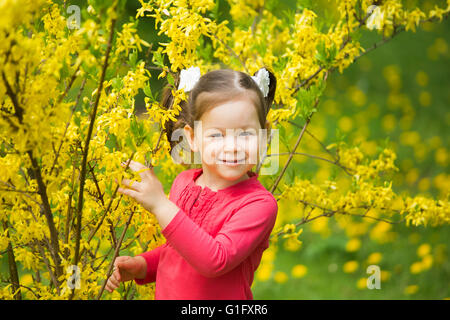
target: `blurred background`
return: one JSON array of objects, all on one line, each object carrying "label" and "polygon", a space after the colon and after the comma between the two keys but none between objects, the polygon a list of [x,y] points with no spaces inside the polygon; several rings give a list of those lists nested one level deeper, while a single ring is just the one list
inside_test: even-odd
[{"label": "blurred background", "polygon": [[[397,155],[396,166],[401,170],[393,176],[393,190],[397,193],[405,192],[411,196],[422,195],[442,200],[450,188],[449,168],[450,96],[450,52],[449,48],[450,20],[439,23],[426,23],[415,32],[403,32],[387,43],[362,57],[341,74],[336,71],[328,78],[327,87],[308,130],[326,146],[342,138],[350,145],[359,146],[364,153],[370,156],[377,155],[377,146],[391,147]],[[450,227],[407,227],[404,223],[394,224],[346,216],[346,219],[321,218],[303,226],[303,232],[299,239],[303,242],[300,246],[279,242],[264,253],[263,262],[257,272],[252,289],[255,299],[439,299],[450,298],[450,264],[449,259]],[[340,168],[329,163],[297,155],[284,178],[289,182],[295,176],[319,183],[329,178],[342,176],[341,184],[350,183]],[[299,4],[319,13],[328,15],[331,22],[333,13],[325,10],[328,1],[299,1],[279,0],[273,13],[278,16],[294,11]],[[165,40],[163,36],[157,36],[152,19],[141,19],[139,23],[140,36],[149,42]],[[367,289],[368,265],[378,265],[381,271],[381,289]],[[320,145],[307,134],[298,151],[318,155],[324,155]],[[381,39],[381,35],[365,30],[361,33],[361,43],[365,49]],[[406,1],[427,11],[434,7],[435,1]],[[292,147],[300,129],[293,126],[288,128],[292,138],[285,142]],[[136,1],[128,1],[127,7],[131,16],[140,5]],[[228,19],[227,1],[221,1],[221,18]],[[280,206],[279,210],[289,210],[295,217],[296,203]],[[155,88],[161,88],[163,84],[158,82],[156,72],[153,78]],[[288,158],[281,157],[280,165]]]},{"label": "blurred background", "polygon": [[[449,72],[450,62],[450,20],[439,23],[428,23],[415,32],[403,32],[387,43],[362,57],[341,74],[336,71],[329,76],[326,89],[308,130],[326,146],[342,139],[349,145],[359,146],[366,155],[376,156],[378,146],[392,147],[397,156],[395,164],[401,170],[393,176],[393,190],[397,193],[405,192],[411,196],[422,195],[442,200],[450,188],[449,168],[450,80]],[[450,298],[450,264],[449,260],[450,226],[434,227],[407,227],[404,223],[394,224],[352,217],[341,219],[323,217],[303,226],[300,245],[280,241],[265,252],[261,266],[257,271],[252,289],[255,299],[439,299]],[[297,155],[284,177],[288,183],[296,176],[318,184],[335,176],[339,184],[351,183],[340,168],[329,163]],[[307,1],[281,0],[269,2],[275,3],[273,13],[278,16],[294,11],[299,4],[316,12],[330,15],[329,22],[333,14],[324,9],[329,1]],[[157,36],[153,18],[140,18],[138,28],[140,37],[150,43],[164,42],[164,35]],[[381,289],[367,289],[368,265],[378,265],[381,271]],[[307,134],[297,151],[317,155],[324,155],[322,147]],[[365,30],[360,34],[363,47],[368,48],[381,39],[381,35]],[[119,21],[126,24],[140,6],[138,0],[129,0],[126,5],[127,11]],[[166,79],[158,79],[159,71],[152,72],[151,89],[158,97]],[[286,128],[289,138],[284,143],[292,146],[300,129],[292,125]],[[427,11],[432,9],[437,1],[406,1]],[[295,216],[297,203],[285,203],[278,208]],[[227,1],[221,0],[219,16],[223,20],[229,17]],[[137,112],[145,112],[144,94],[142,91],[136,99]],[[86,1],[66,1],[70,4],[86,5]],[[172,180],[166,180],[165,190],[169,190]],[[32,280],[30,274],[28,279],[20,279],[23,285]],[[280,157],[281,166],[288,157]],[[140,58],[147,57],[144,49]],[[440,7],[445,6],[445,1],[441,1]]]}]

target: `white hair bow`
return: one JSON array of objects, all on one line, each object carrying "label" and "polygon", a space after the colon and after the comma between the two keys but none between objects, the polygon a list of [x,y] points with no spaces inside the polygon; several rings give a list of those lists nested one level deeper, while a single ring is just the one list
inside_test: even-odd
[{"label": "white hair bow", "polygon": [[179,82],[178,90],[179,90],[184,87],[184,91],[187,92],[191,91],[200,78],[201,74],[200,73],[200,69],[197,67],[190,67],[190,68],[186,70],[186,69],[181,70],[180,77],[180,84]]},{"label": "white hair bow", "polygon": [[269,90],[269,86],[270,82],[269,73],[264,67],[257,72],[255,76],[251,76],[258,86],[263,94],[264,97],[267,97]]},{"label": "white hair bow", "polygon": [[[198,67],[193,67],[193,66],[189,68],[181,70],[180,75],[180,82],[178,87],[178,91],[183,88],[186,93],[192,90],[201,77],[200,70]],[[270,80],[268,71],[264,67],[257,72],[255,76],[251,76],[262,92],[264,97],[267,97],[269,89]]]}]

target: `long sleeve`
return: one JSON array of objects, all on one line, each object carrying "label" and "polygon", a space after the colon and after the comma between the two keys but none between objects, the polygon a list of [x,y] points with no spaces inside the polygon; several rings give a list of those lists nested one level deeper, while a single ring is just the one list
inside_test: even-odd
[{"label": "long sleeve", "polygon": [[[147,271],[145,279],[135,279],[135,282],[140,285],[153,282],[156,280],[156,274],[160,256],[161,250],[167,244],[164,244],[150,251],[138,255],[141,256],[146,260],[147,266]],[[169,198],[172,202],[176,198],[179,191],[179,184],[182,179],[185,172],[182,172],[175,178],[171,186],[169,193]]]},{"label": "long sleeve", "polygon": [[143,279],[134,279],[137,284],[142,285],[148,283],[154,282],[156,279],[156,273],[159,261],[161,249],[166,245],[164,244],[152,250],[138,255],[138,256],[142,256],[145,260],[147,265],[146,277]]},{"label": "long sleeve", "polygon": [[172,220],[162,231],[167,241],[183,258],[201,274],[207,277],[216,277],[226,273],[232,270],[248,257],[269,235],[275,223],[278,207],[275,199],[267,197],[254,199],[237,210],[224,224],[218,233],[213,237],[188,217],[184,211],[180,209]]}]

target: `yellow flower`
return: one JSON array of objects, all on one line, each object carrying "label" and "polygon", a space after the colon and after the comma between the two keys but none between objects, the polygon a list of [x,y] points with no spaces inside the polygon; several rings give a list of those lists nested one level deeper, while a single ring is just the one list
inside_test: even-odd
[{"label": "yellow flower", "polygon": [[422,106],[427,107],[431,105],[431,94],[427,91],[421,91],[419,97],[419,101]]},{"label": "yellow flower", "polygon": [[33,279],[31,274],[27,274],[23,275],[20,279],[20,284],[26,286],[28,286],[32,284],[33,283]]},{"label": "yellow flower", "polygon": [[397,122],[397,121],[396,117],[392,114],[386,114],[382,119],[382,125],[385,130],[390,131],[394,130],[396,126]]},{"label": "yellow flower", "polygon": [[410,285],[406,287],[404,291],[404,294],[409,295],[415,294],[418,290],[419,289],[418,285]]},{"label": "yellow flower", "polygon": [[358,268],[359,267],[359,263],[357,261],[353,260],[345,263],[343,267],[343,271],[346,273],[351,273],[355,272]]},{"label": "yellow flower", "polygon": [[416,81],[420,86],[424,87],[428,84],[429,78],[427,74],[423,71],[418,71],[416,75]]},{"label": "yellow flower", "polygon": [[345,132],[349,132],[353,127],[353,121],[350,117],[346,116],[342,116],[338,121],[338,125],[341,130]]},{"label": "yellow flower", "polygon": [[288,281],[288,277],[286,273],[282,271],[278,271],[274,274],[274,278],[275,282],[280,283],[280,284],[284,283]]},{"label": "yellow flower", "polygon": [[293,266],[291,273],[294,278],[300,278],[304,277],[307,273],[307,267],[304,265],[300,264]]},{"label": "yellow flower", "polygon": [[381,273],[380,277],[381,281],[384,281],[382,282],[389,280],[391,276],[391,272],[382,270],[381,269]]},{"label": "yellow flower", "polygon": [[416,30],[416,26],[418,26],[420,22],[421,18],[426,18],[426,16],[418,7],[411,12],[408,12],[407,16],[406,17],[407,21],[405,30],[407,31],[411,29],[414,33]]},{"label": "yellow flower", "polygon": [[431,268],[431,267],[433,263],[433,257],[431,255],[427,255],[423,257],[422,262],[423,269],[426,270],[430,268]]},{"label": "yellow flower", "polygon": [[408,131],[410,132],[405,132],[401,133],[400,138],[400,143],[404,145],[413,146],[419,143],[420,141],[420,136],[418,132],[416,131]]},{"label": "yellow flower", "polygon": [[367,287],[367,278],[363,278],[365,277],[358,279],[358,280],[356,284],[357,288],[361,290],[366,289]]},{"label": "yellow flower", "polygon": [[425,177],[425,178],[420,179],[418,183],[418,189],[422,192],[429,190],[431,183],[429,178]]},{"label": "yellow flower", "polygon": [[435,159],[436,163],[442,166],[444,166],[448,165],[449,156],[446,148],[442,147],[438,149],[437,149],[435,153]]},{"label": "yellow flower", "polygon": [[331,232],[328,226],[328,218],[324,217],[321,217],[311,221],[310,225],[311,231],[321,234],[322,237],[327,237],[330,233]]},{"label": "yellow flower", "polygon": [[346,251],[350,252],[354,252],[360,249],[361,245],[361,241],[357,238],[353,238],[348,241],[346,245]]},{"label": "yellow flower", "polygon": [[410,267],[410,271],[412,274],[416,274],[422,272],[424,268],[423,269],[423,264],[420,262],[414,262]]},{"label": "yellow flower", "polygon": [[373,252],[375,253],[370,254],[368,258],[367,259],[367,263],[370,264],[377,264],[381,261],[382,257],[382,254],[378,252]]},{"label": "yellow flower", "polygon": [[261,263],[261,264],[257,270],[256,274],[256,278],[260,281],[265,281],[269,280],[273,269],[273,264],[269,263]]},{"label": "yellow flower", "polygon": [[431,250],[431,246],[427,243],[425,243],[421,245],[417,248],[417,254],[419,257],[423,257],[429,254]]},{"label": "yellow flower", "polygon": [[302,242],[303,241],[299,241],[296,237],[289,237],[284,243],[284,248],[289,251],[297,251],[301,248]]}]

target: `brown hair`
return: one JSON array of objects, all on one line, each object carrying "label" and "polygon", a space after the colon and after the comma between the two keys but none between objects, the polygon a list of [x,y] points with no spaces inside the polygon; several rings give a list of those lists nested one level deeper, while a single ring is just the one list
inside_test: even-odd
[{"label": "brown hair", "polygon": [[[237,99],[244,96],[249,97],[253,102],[256,107],[261,128],[265,128],[266,118],[273,102],[276,89],[276,78],[272,72],[265,68],[268,72],[270,81],[268,95],[264,97],[256,82],[247,74],[243,72],[230,69],[221,69],[211,71],[203,75],[189,93],[187,101],[181,101],[180,105],[181,110],[176,122],[168,121],[166,125],[165,133],[170,144],[170,151],[179,143],[176,141],[171,141],[172,133],[176,130],[184,127],[187,124],[194,129],[194,121],[199,120],[204,113],[210,109],[223,103]],[[164,87],[161,102],[162,107],[167,110],[172,106],[173,102],[172,89],[177,89],[180,81],[180,73],[175,76],[174,88],[169,84]]]}]

